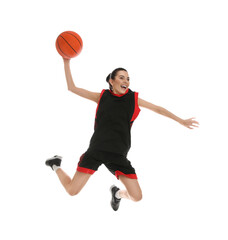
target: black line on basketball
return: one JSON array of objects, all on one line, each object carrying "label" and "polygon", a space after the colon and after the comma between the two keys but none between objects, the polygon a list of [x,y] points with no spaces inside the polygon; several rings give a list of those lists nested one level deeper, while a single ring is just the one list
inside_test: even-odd
[{"label": "black line on basketball", "polygon": [[65,32],[66,34],[70,34],[71,35],[77,39],[82,49],[82,46],[81,41],[77,38],[78,37],[73,34],[69,32]]},{"label": "black line on basketball", "polygon": [[68,45],[72,48],[74,52],[78,55],[77,51],[70,45],[64,37],[60,35],[60,37],[62,37]]},{"label": "black line on basketball", "polygon": [[60,47],[58,40],[57,39],[57,44],[59,48],[59,49],[63,54],[64,55],[67,57],[72,58],[69,56],[65,53],[64,53]]}]

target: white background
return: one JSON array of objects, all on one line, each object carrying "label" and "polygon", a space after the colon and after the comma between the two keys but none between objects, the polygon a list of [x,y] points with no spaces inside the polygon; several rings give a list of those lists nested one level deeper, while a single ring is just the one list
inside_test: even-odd
[{"label": "white background", "polygon": [[[1,34],[0,43],[1,57],[0,86],[1,121],[0,128],[1,152],[0,197],[1,239],[86,239],[132,239],[177,240],[228,239],[228,195],[227,112],[228,19],[226,1],[219,0],[165,1],[102,0],[92,1],[87,0],[43,1],[13,0],[1,3],[0,10]],[[55,40],[60,33],[69,29],[80,34],[83,40],[84,48],[80,55],[71,61],[72,74],[76,85],[97,92],[109,87],[105,81],[106,76],[117,67],[123,67],[128,70],[131,80],[131,89],[139,92],[140,97],[165,108],[182,118],[196,117],[201,127],[192,131],[173,121],[143,108],[132,129],[132,147],[128,156],[136,170],[143,192],[143,200],[137,204],[123,199],[118,213],[111,210],[109,188],[112,184],[123,185],[102,166],[92,177],[79,196],[69,197],[60,184],[54,172],[44,164],[46,159],[56,154],[63,156],[62,168],[73,177],[80,156],[87,149],[93,130],[96,105],[67,91],[62,60],[55,48]]]}]

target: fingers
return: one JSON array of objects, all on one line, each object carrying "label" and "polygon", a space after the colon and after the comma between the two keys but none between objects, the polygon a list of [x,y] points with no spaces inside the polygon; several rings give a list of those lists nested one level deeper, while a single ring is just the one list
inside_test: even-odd
[{"label": "fingers", "polygon": [[191,126],[195,127],[199,127],[199,122],[194,119],[196,118],[193,118],[189,119],[191,120]]},{"label": "fingers", "polygon": [[190,119],[193,121],[191,122],[198,124],[200,123],[194,119],[196,118],[194,117]]},{"label": "fingers", "polygon": [[192,124],[199,125],[199,122],[195,121],[192,121]]},{"label": "fingers", "polygon": [[195,120],[194,119],[196,118],[191,118],[186,120],[185,119],[185,124],[184,124],[187,128],[192,129],[196,128],[194,127],[199,127],[199,122]]}]

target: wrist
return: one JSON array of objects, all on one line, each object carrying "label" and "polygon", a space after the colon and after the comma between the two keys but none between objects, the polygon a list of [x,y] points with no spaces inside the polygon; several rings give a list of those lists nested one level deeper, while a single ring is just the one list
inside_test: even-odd
[{"label": "wrist", "polygon": [[180,118],[179,117],[178,122],[182,125],[184,125],[184,120]]},{"label": "wrist", "polygon": [[70,59],[63,58],[64,64],[69,64],[70,60]]}]

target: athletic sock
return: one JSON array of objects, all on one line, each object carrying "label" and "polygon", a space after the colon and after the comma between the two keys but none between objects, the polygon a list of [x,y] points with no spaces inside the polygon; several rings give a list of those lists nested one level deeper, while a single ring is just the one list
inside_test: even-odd
[{"label": "athletic sock", "polygon": [[120,194],[120,190],[119,190],[115,193],[115,197],[118,199],[121,199]]},{"label": "athletic sock", "polygon": [[56,170],[60,168],[60,166],[53,165],[52,167],[55,172],[58,171]]}]

